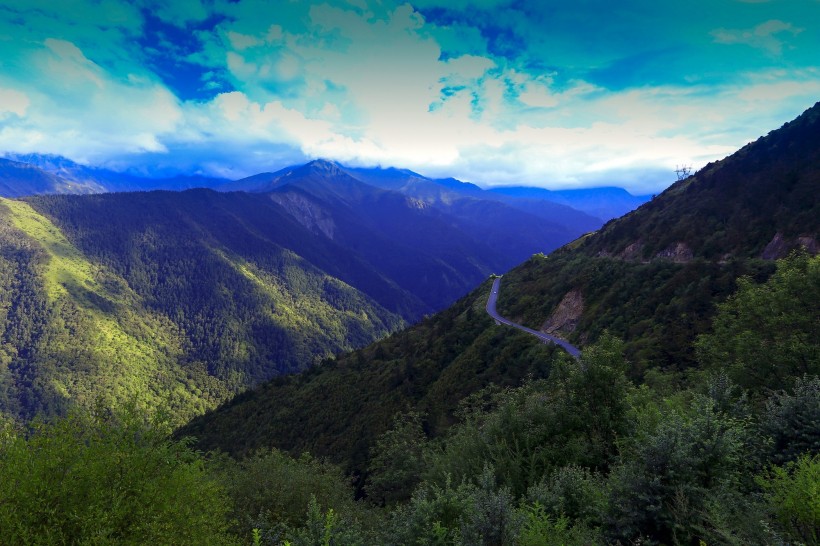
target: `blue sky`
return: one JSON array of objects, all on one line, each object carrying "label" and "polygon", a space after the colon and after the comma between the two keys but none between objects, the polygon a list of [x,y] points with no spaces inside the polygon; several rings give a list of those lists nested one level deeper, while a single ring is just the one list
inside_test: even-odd
[{"label": "blue sky", "polygon": [[235,178],[323,156],[351,165],[404,167],[432,176],[452,176],[484,185],[525,184],[559,188],[617,184],[639,193],[657,192],[674,180],[676,164],[699,166],[722,157],[798,115],[820,99],[820,0],[620,0],[531,1],[489,0],[420,0],[409,3],[367,0],[317,2],[256,0],[0,0],[0,153],[55,153],[82,162],[153,173],[196,172]]}]

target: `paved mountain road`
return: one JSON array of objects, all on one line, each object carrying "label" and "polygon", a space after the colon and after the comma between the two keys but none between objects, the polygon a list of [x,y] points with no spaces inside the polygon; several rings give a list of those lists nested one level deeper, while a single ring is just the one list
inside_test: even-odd
[{"label": "paved mountain road", "polygon": [[529,328],[511,321],[499,315],[496,310],[496,305],[501,278],[497,277],[494,281],[491,292],[487,302],[486,309],[489,315],[495,319],[497,323],[504,324],[528,333],[537,337],[546,343],[553,343],[558,345],[565,349],[570,355],[576,358],[580,357],[580,350],[576,347],[565,341],[554,336],[538,331]]}]

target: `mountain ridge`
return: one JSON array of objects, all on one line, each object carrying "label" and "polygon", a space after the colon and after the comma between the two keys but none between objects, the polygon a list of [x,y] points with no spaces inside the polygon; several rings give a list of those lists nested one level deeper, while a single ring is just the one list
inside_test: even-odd
[{"label": "mountain ridge", "polygon": [[[396,414],[411,412],[424,416],[425,430],[434,437],[441,435],[456,418],[462,399],[492,385],[517,385],[527,373],[537,378],[565,368],[559,350],[540,344],[525,334],[497,327],[484,311],[491,284],[487,281],[449,308],[412,327],[362,349],[332,359],[307,374],[271,381],[190,422],[178,433],[195,435],[202,449],[219,449],[239,456],[267,446],[330,458],[355,475],[365,475],[378,437],[388,430]],[[505,274],[497,307],[501,315],[536,330],[548,329],[585,348],[610,335],[623,339],[628,375],[635,380],[682,382],[699,366],[694,347],[696,336],[709,332],[717,306],[736,291],[739,278],[747,277],[750,283],[766,281],[775,271],[775,263],[759,256],[761,236],[752,230],[744,238],[725,242],[736,249],[730,258],[721,261],[722,254],[693,247],[691,258],[682,261],[663,254],[634,259],[599,252],[613,244],[628,246],[632,223],[652,226],[653,213],[680,198],[671,209],[698,211],[699,216],[687,216],[689,223],[708,225],[713,207],[697,207],[698,191],[698,178],[712,171],[710,167],[630,213],[548,255],[535,255]],[[784,172],[764,166],[778,164],[777,150],[789,149],[791,141],[800,141],[790,153],[820,153],[820,131],[811,131],[820,113],[820,103],[795,121],[761,139],[765,146],[747,148],[722,160],[725,177],[734,174],[732,164],[745,162],[744,155],[762,150],[757,166],[760,173],[776,176],[776,181],[791,180],[787,188],[802,197],[804,187],[815,187],[820,163],[801,161],[799,170]],[[733,199],[724,209],[738,217],[726,220],[742,225],[745,206],[731,207],[732,202],[745,203],[757,187],[727,180]],[[321,392],[322,400],[344,400],[332,412],[315,401]],[[817,230],[820,216],[796,215],[812,230]],[[762,225],[779,215],[784,211],[770,209],[758,220]],[[646,233],[665,238],[669,228],[657,225]],[[814,205],[786,199],[783,206],[813,209]],[[285,397],[296,404],[285,409],[274,402]],[[310,424],[296,432],[296,422]],[[718,185],[717,177],[705,178]],[[481,397],[469,402],[481,405]]]}]

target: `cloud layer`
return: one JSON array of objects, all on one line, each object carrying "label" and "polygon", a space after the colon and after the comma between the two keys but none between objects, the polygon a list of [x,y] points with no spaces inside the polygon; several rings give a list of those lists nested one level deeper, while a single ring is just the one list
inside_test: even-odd
[{"label": "cloud layer", "polygon": [[816,53],[820,37],[820,2],[793,0],[670,3],[630,0],[613,12],[603,0],[586,0],[569,7],[563,2],[421,0],[404,4],[366,0],[319,2],[248,0],[120,1],[74,0],[69,4],[43,0],[5,0],[0,9],[0,152],[58,153],[79,161],[156,172],[199,172],[237,177],[323,156],[355,165],[397,165],[435,176],[453,176],[483,184],[532,184],[559,188],[616,183],[638,192],[656,192],[673,180],[675,164],[699,166],[724,156],[800,113],[820,98],[820,68]]}]

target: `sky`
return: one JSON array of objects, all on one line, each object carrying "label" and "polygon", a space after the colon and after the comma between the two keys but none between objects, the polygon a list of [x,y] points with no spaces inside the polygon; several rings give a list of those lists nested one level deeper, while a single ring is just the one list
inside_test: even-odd
[{"label": "sky", "polygon": [[556,189],[617,184],[635,193],[655,193],[673,182],[678,164],[697,168],[728,155],[800,114],[820,99],[820,0],[538,0],[419,0],[407,3],[384,0],[331,0],[324,2],[273,0],[0,0],[0,153],[46,153],[63,155],[77,162],[156,175],[200,173],[234,179],[323,157],[351,166],[397,166],[435,177],[452,177],[484,185],[532,185]]}]

